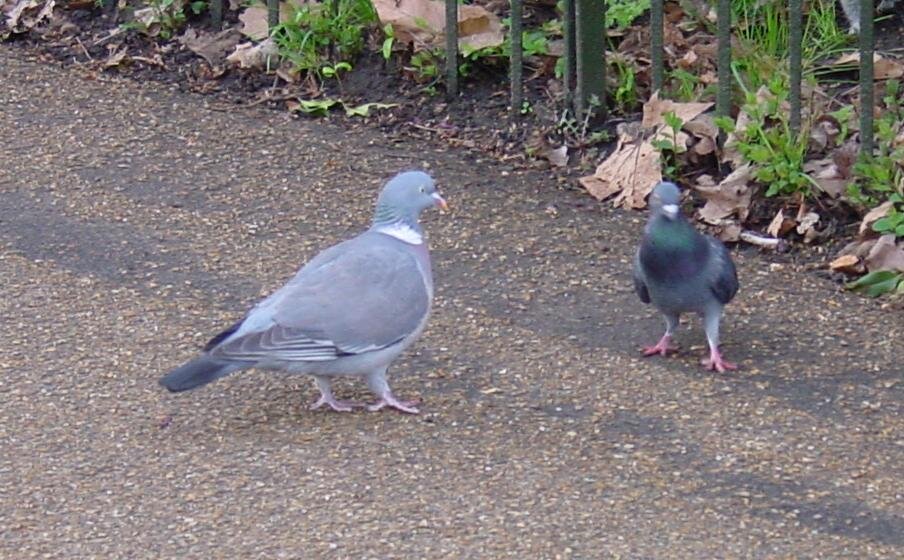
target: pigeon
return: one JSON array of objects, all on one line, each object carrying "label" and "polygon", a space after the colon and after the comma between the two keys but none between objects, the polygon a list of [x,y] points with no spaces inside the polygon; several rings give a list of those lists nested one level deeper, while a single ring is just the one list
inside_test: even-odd
[{"label": "pigeon", "polygon": [[386,374],[389,364],[417,339],[427,324],[434,292],[429,251],[418,218],[422,211],[435,206],[446,209],[446,203],[429,175],[420,171],[407,171],[394,176],[383,188],[378,198],[371,228],[361,234],[324,250],[304,265],[288,283],[257,304],[241,320],[212,338],[199,356],[162,377],[159,382],[170,391],[177,392],[193,389],[235,372],[253,367],[312,375],[321,396],[310,408],[316,409],[325,405],[338,412],[348,412],[363,404],[335,399],[331,387],[332,378],[342,375],[363,377],[379,400],[366,407],[373,412],[387,407],[417,415],[416,402],[401,401],[395,397],[387,382]]},{"label": "pigeon", "polygon": [[695,312],[702,317],[711,356],[701,362],[707,369],[721,372],[737,369],[735,364],[724,360],[719,349],[719,328],[723,307],[731,301],[739,289],[736,269],[725,246],[718,240],[700,233],[680,213],[680,189],[672,183],[662,182],[655,187],[650,196],[651,215],[645,229],[644,235],[635,257],[633,275],[635,291],[643,303],[651,303],[663,314],[666,324],[666,332],[657,344],[643,349],[644,356],[665,355],[677,349],[669,344],[682,312]]}]

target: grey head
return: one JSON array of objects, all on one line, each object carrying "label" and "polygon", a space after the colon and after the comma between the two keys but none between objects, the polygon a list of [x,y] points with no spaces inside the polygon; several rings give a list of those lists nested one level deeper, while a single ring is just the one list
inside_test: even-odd
[{"label": "grey head", "polygon": [[439,193],[431,176],[421,171],[407,171],[398,174],[386,183],[377,200],[373,223],[375,227],[392,225],[397,224],[406,225],[419,231],[418,219],[422,211],[437,206],[445,209],[448,205]]},{"label": "grey head", "polygon": [[649,203],[651,210],[651,219],[661,216],[669,220],[675,220],[680,214],[681,191],[674,183],[668,182],[660,182],[653,190],[649,197]]}]

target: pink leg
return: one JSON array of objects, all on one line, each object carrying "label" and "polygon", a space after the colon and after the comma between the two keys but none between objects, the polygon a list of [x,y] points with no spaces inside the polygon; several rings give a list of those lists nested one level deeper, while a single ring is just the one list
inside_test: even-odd
[{"label": "pink leg", "polygon": [[678,346],[670,345],[671,339],[671,335],[665,333],[657,344],[653,346],[647,346],[642,349],[644,356],[652,356],[658,354],[662,356],[667,356],[669,352],[673,352],[678,350]]},{"label": "pink leg", "polygon": [[339,400],[334,398],[332,394],[324,395],[322,394],[318,400],[310,406],[310,410],[316,410],[327,404],[332,410],[339,412],[351,412],[354,408],[363,406],[363,403],[352,401]]},{"label": "pink leg", "polygon": [[387,390],[381,396],[380,400],[367,406],[369,411],[378,411],[386,407],[394,408],[400,411],[410,414],[418,414],[419,410],[414,406],[418,404],[418,401],[398,401],[391,392]]},{"label": "pink leg", "polygon": [[321,395],[317,401],[310,406],[310,410],[315,410],[327,404],[333,410],[337,412],[351,412],[354,408],[363,406],[363,403],[351,401],[336,400],[332,392],[330,379],[326,377],[315,376],[315,381],[317,386],[320,391]]},{"label": "pink leg", "polygon": [[710,358],[701,360],[701,363],[709,370],[723,373],[727,370],[736,370],[738,366],[734,363],[730,362],[724,360],[718,348],[716,347],[712,347],[710,353]]}]

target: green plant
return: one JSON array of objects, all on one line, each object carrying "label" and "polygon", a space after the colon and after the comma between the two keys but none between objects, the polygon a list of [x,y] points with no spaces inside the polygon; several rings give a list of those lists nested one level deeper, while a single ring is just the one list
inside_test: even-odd
[{"label": "green plant", "polygon": [[614,70],[613,75],[617,84],[613,95],[613,99],[618,107],[625,113],[629,113],[635,109],[638,103],[636,76],[635,69],[633,63],[623,57],[617,54],[609,59]]},{"label": "green plant", "polygon": [[384,38],[381,49],[381,53],[386,62],[390,59],[395,39],[394,28],[389,22],[383,28]]},{"label": "green plant", "polygon": [[437,79],[439,75],[438,55],[429,50],[424,50],[416,52],[412,55],[409,61],[410,66],[406,68],[411,71],[420,82],[428,81]]},{"label": "green plant", "polygon": [[871,297],[877,297],[886,294],[895,293],[904,295],[904,273],[888,270],[877,270],[867,274],[853,282],[846,284],[845,288],[855,291],[861,292]]},{"label": "green plant", "polygon": [[875,130],[876,148],[875,153],[861,158],[854,166],[853,171],[857,181],[849,185],[847,193],[849,198],[855,202],[867,207],[875,206],[887,200],[891,200],[896,203],[901,203],[904,196],[904,145],[900,145],[898,138],[904,131],[904,106],[901,99],[901,83],[896,80],[889,80],[886,84],[886,90],[882,100],[885,107],[881,117],[875,121]]},{"label": "green plant", "polygon": [[320,70],[321,75],[327,78],[335,78],[339,81],[339,74],[343,71],[347,72],[352,70],[352,65],[346,62],[339,62],[334,65],[327,65],[323,66]]},{"label": "green plant", "polygon": [[291,4],[293,12],[289,18],[274,28],[272,35],[281,56],[291,62],[296,70],[310,72],[320,75],[323,68],[335,68],[336,63],[352,60],[364,48],[363,29],[377,20],[376,13],[369,0],[330,0],[322,3]]},{"label": "green plant", "polygon": [[[122,29],[134,29],[146,34],[156,35],[164,39],[169,39],[183,27],[187,18],[186,9],[186,4],[184,0],[149,0],[145,8],[134,11],[135,19],[122,24]],[[206,9],[208,2],[201,0],[187,3],[187,7],[193,14],[198,15]]]},{"label": "green plant", "polygon": [[622,30],[626,29],[641,15],[650,9],[650,0],[606,0],[606,27],[609,29]]},{"label": "green plant", "polygon": [[557,121],[556,129],[565,139],[568,145],[579,148],[585,148],[603,142],[607,142],[611,139],[607,130],[592,130],[590,126],[591,117],[596,114],[601,105],[601,100],[593,94],[589,101],[589,106],[582,120],[578,121],[570,109],[565,109]]},{"label": "green plant", "polygon": [[735,133],[737,140],[736,147],[745,160],[753,165],[753,178],[767,186],[765,193],[767,197],[779,195],[797,195],[810,196],[813,179],[803,171],[809,131],[805,129],[795,135],[791,130],[788,113],[784,106],[789,94],[785,75],[775,74],[758,95],[746,90],[742,80],[736,76],[744,91],[746,102],[741,109],[750,118],[743,129],[736,129],[734,121],[726,117],[715,118],[715,122],[719,128],[727,133]]},{"label": "green plant", "polygon": [[893,203],[886,216],[876,221],[872,226],[873,230],[881,234],[893,234],[897,237],[904,237],[904,210],[899,209],[898,205],[904,204],[904,197],[896,193],[888,199]]},{"label": "green plant", "polygon": [[653,146],[660,154],[660,158],[662,165],[662,173],[666,178],[675,179],[679,170],[677,155],[681,152],[677,139],[679,133],[684,124],[681,118],[677,116],[674,112],[670,111],[663,114],[663,120],[671,134],[670,138],[655,137],[651,142]]},{"label": "green plant", "polygon": [[680,68],[676,68],[669,71],[669,77],[673,85],[672,90],[672,96],[679,101],[691,101],[697,98],[697,88],[701,83],[698,77],[692,73]]}]

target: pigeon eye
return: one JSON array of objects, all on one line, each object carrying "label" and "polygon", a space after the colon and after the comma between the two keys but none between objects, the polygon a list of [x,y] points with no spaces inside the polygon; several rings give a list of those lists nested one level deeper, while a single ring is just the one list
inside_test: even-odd
[{"label": "pigeon eye", "polygon": [[426,191],[425,187],[423,186],[421,186],[419,190],[420,190],[421,193],[425,193]]}]

